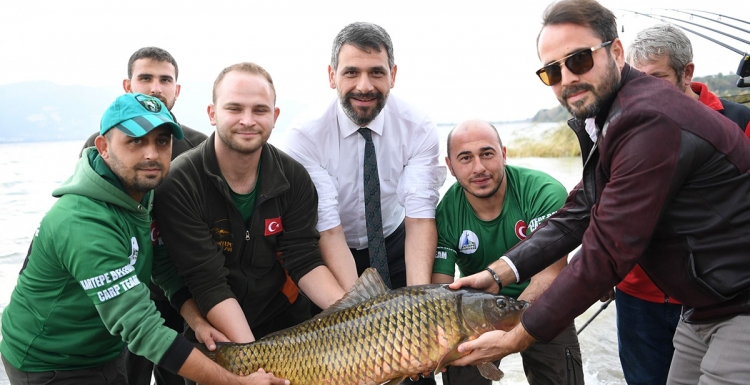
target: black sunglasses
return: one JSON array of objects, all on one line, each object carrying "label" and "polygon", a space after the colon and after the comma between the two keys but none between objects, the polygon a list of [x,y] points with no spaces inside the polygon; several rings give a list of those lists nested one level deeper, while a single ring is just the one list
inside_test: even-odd
[{"label": "black sunglasses", "polygon": [[563,58],[548,64],[536,72],[541,81],[546,85],[551,86],[558,84],[562,81],[561,67],[563,62],[572,74],[580,75],[585,73],[592,69],[594,65],[593,56],[593,52],[612,43],[612,41],[607,41],[597,46],[581,50],[573,53]]}]

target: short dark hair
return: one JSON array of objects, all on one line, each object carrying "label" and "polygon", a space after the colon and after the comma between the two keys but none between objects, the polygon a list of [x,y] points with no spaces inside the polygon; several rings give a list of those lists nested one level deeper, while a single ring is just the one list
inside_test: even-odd
[{"label": "short dark hair", "polygon": [[389,69],[393,69],[395,63],[391,38],[384,28],[372,23],[362,22],[354,22],[343,28],[336,36],[333,43],[331,62],[331,66],[335,71],[337,68],[341,47],[345,44],[349,44],[354,46],[359,49],[369,53],[371,49],[381,53],[381,49],[385,49],[388,57]]},{"label": "short dark hair", "polygon": [[[618,38],[616,17],[610,10],[604,7],[595,0],[561,0],[548,6],[543,15],[543,28],[550,25],[569,24],[573,24],[586,27],[591,28],[598,37],[604,42],[613,40]],[[539,42],[539,34],[537,40],[537,46]]]},{"label": "short dark hair", "polygon": [[178,66],[175,60],[170,53],[163,49],[156,47],[144,47],[134,52],[131,56],[128,62],[128,79],[132,79],[133,73],[133,69],[135,61],[146,58],[161,62],[168,62],[174,66],[175,72],[175,80],[177,80],[178,74]]},{"label": "short dark hair", "polygon": [[212,100],[214,104],[216,101],[216,91],[219,84],[229,72],[235,71],[258,75],[266,79],[270,86],[273,96],[274,105],[276,101],[276,91],[270,74],[261,66],[251,62],[241,62],[225,68],[219,73],[214,83],[212,93]]}]

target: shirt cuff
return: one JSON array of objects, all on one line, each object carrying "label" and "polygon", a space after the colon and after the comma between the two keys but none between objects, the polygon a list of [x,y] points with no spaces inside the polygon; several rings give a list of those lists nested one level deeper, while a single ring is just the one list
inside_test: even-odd
[{"label": "shirt cuff", "polygon": [[505,261],[507,263],[514,273],[516,278],[516,282],[520,282],[520,277],[518,272],[515,266],[511,260],[506,256],[502,256],[500,259]]},{"label": "shirt cuff", "polygon": [[159,366],[169,371],[169,372],[177,374],[185,362],[195,346],[182,335],[178,335],[157,364]]}]

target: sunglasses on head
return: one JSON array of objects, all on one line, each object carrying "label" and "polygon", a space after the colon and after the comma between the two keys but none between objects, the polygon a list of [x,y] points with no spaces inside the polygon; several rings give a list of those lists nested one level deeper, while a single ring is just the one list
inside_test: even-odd
[{"label": "sunglasses on head", "polygon": [[563,58],[546,65],[535,73],[545,85],[550,86],[556,85],[562,81],[561,67],[563,62],[569,71],[576,75],[581,75],[592,69],[594,65],[593,56],[593,52],[612,43],[612,41],[607,41],[597,46],[581,50],[573,53]]}]

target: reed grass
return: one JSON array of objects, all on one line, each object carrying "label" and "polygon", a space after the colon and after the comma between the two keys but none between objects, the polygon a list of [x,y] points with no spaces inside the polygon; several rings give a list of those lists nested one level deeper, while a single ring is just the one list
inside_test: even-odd
[{"label": "reed grass", "polygon": [[566,124],[562,124],[543,133],[540,138],[521,137],[514,140],[507,147],[507,156],[512,157],[570,157],[581,155],[580,146],[575,134]]}]

